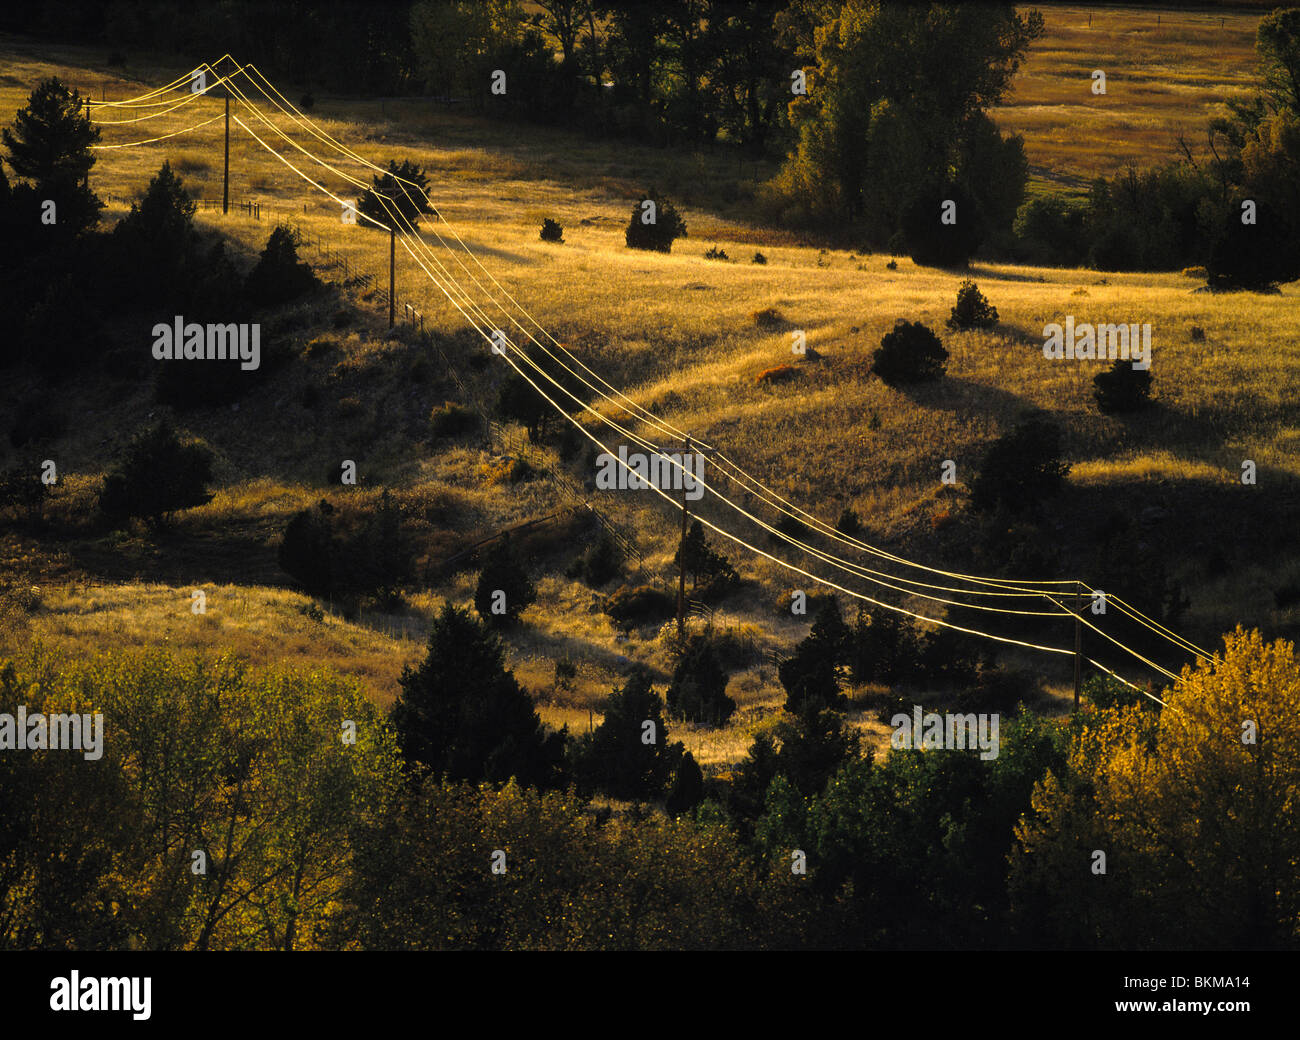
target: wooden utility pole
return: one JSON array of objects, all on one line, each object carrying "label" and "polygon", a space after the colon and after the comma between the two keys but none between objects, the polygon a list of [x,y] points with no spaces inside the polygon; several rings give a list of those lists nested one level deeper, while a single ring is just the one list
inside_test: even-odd
[{"label": "wooden utility pole", "polygon": [[229,194],[229,144],[230,94],[226,91],[225,104],[225,142],[223,176],[223,215],[228,214]]},{"label": "wooden utility pole", "polygon": [[389,327],[393,328],[395,321],[395,225],[390,227],[390,277],[389,300]]},{"label": "wooden utility pole", "polygon": [[1075,711],[1079,710],[1080,703],[1082,664],[1082,625],[1080,615],[1081,601],[1079,585],[1076,584],[1075,597],[1075,649],[1074,672],[1074,707]]},{"label": "wooden utility pole", "polygon": [[686,457],[690,452],[691,442],[688,435],[685,440],[685,449],[683,454],[682,513],[681,539],[679,547],[679,583],[677,603],[677,627],[679,639],[684,637],[685,589],[686,567],[686,545],[688,514],[688,504],[685,474]]}]

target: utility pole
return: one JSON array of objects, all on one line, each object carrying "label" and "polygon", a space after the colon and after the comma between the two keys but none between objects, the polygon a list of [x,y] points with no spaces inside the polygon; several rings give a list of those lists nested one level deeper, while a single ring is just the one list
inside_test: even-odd
[{"label": "utility pole", "polygon": [[1080,705],[1082,652],[1082,627],[1080,615],[1081,604],[1080,599],[1080,588],[1076,583],[1075,596],[1075,649],[1074,672],[1074,708],[1077,713]]},{"label": "utility pole", "polygon": [[227,90],[225,100],[225,142],[223,176],[223,215],[228,214],[229,192],[229,140],[230,96]]},{"label": "utility pole", "polygon": [[679,583],[677,603],[677,627],[679,640],[684,638],[685,580],[686,576],[686,555],[685,546],[687,534],[688,512],[688,504],[686,482],[684,478],[686,457],[690,453],[691,441],[689,435],[685,439],[685,449],[683,455],[682,510],[681,541],[679,547]]},{"label": "utility pole", "polygon": [[395,317],[395,223],[390,229],[390,277],[389,300],[389,327],[393,328]]}]

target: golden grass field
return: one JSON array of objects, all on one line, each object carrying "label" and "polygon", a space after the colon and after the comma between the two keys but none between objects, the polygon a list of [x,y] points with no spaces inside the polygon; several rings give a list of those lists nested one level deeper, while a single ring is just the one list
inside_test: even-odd
[{"label": "golden grass field", "polygon": [[[1300,560],[1242,553],[1225,575],[1204,575],[1197,545],[1220,538],[1214,517],[1248,495],[1278,496],[1247,508],[1265,511],[1295,502],[1300,482],[1300,328],[1294,283],[1275,296],[1191,294],[1199,281],[1176,274],[1121,274],[976,263],[970,273],[1002,317],[991,332],[942,332],[961,277],[881,255],[831,249],[737,219],[742,201],[776,166],[709,154],[688,157],[540,129],[491,123],[426,105],[319,97],[312,119],[372,162],[412,158],[428,172],[434,203],[468,248],[535,319],[611,383],[674,425],[716,445],[779,492],[831,523],[850,505],[878,543],[917,555],[954,549],[934,539],[931,518],[953,507],[953,492],[939,487],[939,463],[952,458],[963,482],[989,442],[1028,408],[1043,409],[1064,427],[1075,503],[1165,504],[1174,514],[1161,544],[1187,547],[1173,569],[1194,594],[1186,631],[1206,643],[1238,623],[1280,624],[1270,593],[1281,577],[1300,574]],[[17,535],[4,538],[0,578],[41,588],[39,610],[9,613],[0,637],[11,647],[38,639],[87,649],[108,644],[232,648],[258,662],[281,658],[333,665],[362,681],[381,704],[391,702],[402,666],[418,659],[428,618],[445,597],[466,605],[473,595],[467,573],[412,596],[403,616],[310,619],[304,596],[280,589],[273,547],[287,516],[321,497],[326,468],[356,457],[373,483],[397,488],[434,513],[432,544],[445,550],[567,504],[549,483],[485,484],[487,453],[475,444],[430,445],[419,424],[451,392],[444,380],[412,381],[417,347],[388,336],[377,303],[360,298],[368,320],[340,333],[327,327],[327,305],[304,306],[302,342],[323,335],[337,345],[326,359],[299,361],[239,409],[188,413],[180,423],[217,452],[219,487],[212,503],[182,515],[166,546],[128,535],[51,548]],[[1255,15],[1161,13],[1134,8],[1089,9],[1046,7],[1047,29],[997,119],[1025,135],[1036,186],[1074,189],[1125,164],[1164,161],[1180,129],[1194,136],[1228,99],[1249,90]],[[548,573],[522,633],[510,639],[511,662],[550,723],[581,730],[630,660],[649,663],[664,680],[665,644],[656,631],[620,636],[585,585]],[[381,232],[342,224],[339,208],[232,125],[231,196],[263,203],[262,221],[204,208],[196,220],[231,236],[251,258],[277,219],[290,218],[365,270],[385,270],[388,242]],[[1161,408],[1135,420],[1100,417],[1090,397],[1095,365],[1042,359],[1042,326],[1071,314],[1081,321],[1152,323],[1155,385]],[[140,422],[156,411],[147,384],[128,397],[87,380],[72,385],[78,417],[59,446],[63,482],[51,510],[71,523],[92,505],[98,478]],[[166,157],[200,198],[221,198],[221,122],[153,145],[103,151],[91,179],[115,222]],[[38,78],[54,73],[109,99],[135,95],[178,76],[181,65],[141,67],[129,82],[103,72],[101,53],[0,39],[0,115],[19,109]],[[714,624],[744,633],[758,648],[789,649],[807,627],[777,607],[786,591],[809,582],[735,546],[727,551],[750,582],[720,610]],[[904,395],[867,376],[871,352],[900,316],[939,329],[951,356],[943,383]],[[721,733],[682,727],[673,732],[714,770],[740,758],[757,728],[774,723],[783,695],[771,669],[753,668],[732,678],[739,720]],[[604,493],[600,506],[634,530],[647,559],[644,581],[669,578],[678,514],[646,493]],[[633,204],[650,184],[679,201],[690,232],[667,256],[626,250],[622,230]],[[465,322],[430,279],[399,248],[398,299],[421,310],[427,326],[451,333]],[[222,102],[203,98],[173,114],[133,126],[105,128],[105,145],[166,134],[217,113]],[[282,154],[341,197],[357,189],[286,144]],[[1048,694],[1065,695],[1069,665],[1012,658],[1042,670]],[[791,360],[799,370],[793,383],[758,386],[757,372]],[[553,664],[562,655],[580,663],[573,690],[553,689]],[[821,361],[792,358],[791,331],[803,329]],[[442,248],[426,219],[424,237],[454,272],[467,255]],[[543,216],[565,226],[563,245],[538,241]],[[1245,489],[1237,478],[1244,458],[1258,463],[1260,486]],[[15,408],[33,386],[0,388],[0,408]],[[208,614],[190,614],[190,589],[208,589]],[[856,721],[876,743],[889,731],[864,713]],[[1091,95],[1089,72],[1107,70],[1108,95]],[[320,387],[321,404],[306,408],[299,398],[307,383]],[[1062,536],[1098,517],[1061,516]],[[755,311],[778,310],[779,327],[757,325]],[[485,396],[497,370],[488,368],[471,382]],[[324,157],[322,146],[296,129],[291,139]],[[702,258],[716,244],[731,262]]]}]

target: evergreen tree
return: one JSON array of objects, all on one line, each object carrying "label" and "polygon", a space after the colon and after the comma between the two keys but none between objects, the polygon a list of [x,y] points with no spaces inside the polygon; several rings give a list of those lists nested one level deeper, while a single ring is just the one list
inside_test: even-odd
[{"label": "evergreen tree", "polygon": [[297,580],[306,591],[314,595],[327,595],[333,590],[335,578],[333,567],[335,548],[331,517],[332,510],[326,511],[323,507],[328,504],[323,501],[316,510],[303,510],[293,515],[286,527],[278,551],[278,560],[282,569]]},{"label": "evergreen tree", "polygon": [[475,609],[486,624],[495,628],[506,628],[517,624],[523,611],[536,600],[536,590],[521,561],[515,553],[508,534],[501,537],[488,551],[484,559],[474,598]]},{"label": "evergreen tree", "polygon": [[716,652],[708,638],[692,637],[676,666],[666,695],[668,708],[676,716],[694,722],[718,726],[725,725],[735,710],[736,702],[725,693],[728,677],[718,660]]},{"label": "evergreen tree", "polygon": [[584,784],[600,789],[617,798],[634,799],[654,798],[664,790],[682,753],[682,745],[667,743],[663,701],[653,690],[648,672],[638,667],[628,678],[621,690],[615,690],[605,702],[603,722],[580,747],[575,756],[579,775]]},{"label": "evergreen tree", "polygon": [[826,708],[838,708],[846,702],[841,691],[841,666],[848,662],[850,649],[849,630],[841,618],[838,603],[831,597],[820,607],[810,634],[796,646],[794,653],[779,665],[778,674],[787,695],[784,710],[801,713]]},{"label": "evergreen tree", "polygon": [[100,138],[100,131],[83,111],[84,101],[78,92],[54,77],[41,82],[30,95],[27,106],[17,112],[12,129],[5,128],[1,133],[13,174],[30,182],[37,200],[52,199],[56,204],[56,227],[74,235],[97,224],[103,204],[87,186],[88,175],[96,160],[91,148]]},{"label": "evergreen tree", "polygon": [[287,227],[277,226],[272,232],[264,249],[246,282],[246,291],[251,301],[262,306],[274,306],[291,301],[312,291],[320,285],[308,264],[299,260],[293,232]]},{"label": "evergreen tree", "polygon": [[776,737],[780,745],[776,758],[776,772],[792,783],[803,796],[809,797],[822,791],[830,779],[844,763],[858,756],[860,740],[857,732],[846,726],[843,716],[834,710],[818,707],[812,701],[807,709],[799,712],[794,720],[783,721],[776,729]]},{"label": "evergreen tree", "polygon": [[431,211],[426,195],[428,184],[427,177],[421,168],[409,160],[390,160],[387,173],[373,175],[373,186],[365,191],[358,202],[358,211],[388,228],[393,228],[400,234],[417,225],[419,215]]},{"label": "evergreen tree", "polygon": [[140,298],[155,297],[160,293],[184,292],[199,265],[196,261],[197,235],[192,222],[197,205],[166,159],[158,172],[151,180],[139,203],[133,203],[129,212],[113,230],[113,241],[119,251],[117,282],[123,291]]},{"label": "evergreen tree", "polygon": [[402,526],[400,513],[386,488],[382,493],[378,507],[367,519],[353,553],[362,571],[361,587],[377,596],[384,605],[395,606],[400,599],[402,587],[411,579],[412,555],[408,539]]},{"label": "evergreen tree", "polygon": [[680,815],[694,809],[704,798],[703,775],[698,764],[689,752],[685,752],[674,773],[665,803],[665,810],[672,815]]},{"label": "evergreen tree", "polygon": [[684,559],[686,571],[692,582],[692,589],[696,591],[703,583],[706,595],[734,584],[738,579],[737,573],[728,559],[710,546],[705,537],[703,527],[696,519],[691,524],[685,538],[674,557],[674,566],[681,566]]},{"label": "evergreen tree", "polygon": [[406,667],[399,681],[400,691],[390,717],[405,759],[455,780],[501,782],[513,777],[525,784],[546,787],[558,783],[565,734],[545,732],[528,693],[505,667],[501,639],[468,613],[447,603],[432,625],[426,657],[417,668]]}]

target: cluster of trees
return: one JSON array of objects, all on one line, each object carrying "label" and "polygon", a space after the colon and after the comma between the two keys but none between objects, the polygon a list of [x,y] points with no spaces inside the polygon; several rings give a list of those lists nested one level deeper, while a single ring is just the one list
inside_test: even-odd
[{"label": "cluster of trees", "polygon": [[369,595],[388,608],[400,604],[403,590],[413,576],[414,564],[412,543],[402,524],[400,512],[387,490],[382,491],[377,500],[341,509],[324,498],[313,508],[296,512],[287,523],[277,551],[280,566],[312,596]]},{"label": "cluster of trees", "polygon": [[[411,5],[338,3],[325,12],[277,6],[254,16],[248,3],[231,3],[179,20],[164,4],[123,0],[76,23],[145,45],[228,50],[302,84],[333,82],[375,91],[426,89],[470,99],[481,112],[559,123],[687,148],[722,140],[786,158],[780,173],[758,193],[758,212],[786,224],[817,228],[860,244],[907,253],[922,265],[961,266],[981,247],[1021,260],[1112,269],[1170,269],[1204,264],[1216,286],[1264,288],[1299,274],[1300,188],[1300,9],[1275,10],[1261,18],[1258,34],[1260,91],[1210,124],[1203,156],[1185,141],[1180,161],[1096,181],[1083,201],[1049,194],[1024,202],[1028,166],[1020,137],[1000,134],[988,112],[1005,97],[1032,43],[1044,33],[1042,16],[1006,5],[878,4],[863,0],[677,0],[649,5],[623,0],[549,0],[531,7],[516,0],[425,0]],[[99,205],[85,183],[95,128],[75,120],[55,92],[35,99],[29,119],[57,118],[82,145],[54,154],[24,147],[21,119],[10,154],[16,175],[41,185],[40,199],[57,198],[68,229],[93,224]],[[424,184],[420,170],[395,161],[364,195],[362,211],[387,223],[384,195],[413,220],[426,209],[422,196],[397,177]],[[671,218],[648,226],[633,216],[628,244],[665,250],[679,230]],[[266,30],[269,21],[295,25],[283,39]],[[26,28],[40,31],[40,17],[29,13]],[[368,46],[350,46],[359,31]]]},{"label": "cluster of trees", "polygon": [[274,79],[276,73],[304,90],[327,89],[354,92],[359,89],[387,96],[417,88],[408,17],[410,0],[337,0],[325,6],[293,3],[268,4],[254,0],[239,0],[180,9],[162,0],[69,0],[56,6],[11,8],[3,16],[4,27],[10,31],[109,48],[109,64],[130,69],[136,57],[161,53],[181,54],[208,61],[228,52],[241,62],[252,62]]},{"label": "cluster of trees", "polygon": [[[602,727],[576,743],[542,726],[527,694],[504,667],[498,638],[468,614],[447,606],[433,626],[426,661],[402,675],[400,699],[387,718],[352,683],[323,673],[255,672],[230,657],[181,659],[165,652],[110,653],[86,662],[37,653],[0,665],[0,712],[103,713],[102,755],[36,750],[0,755],[0,947],[53,949],[818,947],[917,948],[1297,948],[1300,889],[1295,874],[1300,775],[1292,750],[1300,736],[1300,662],[1293,645],[1237,631],[1220,654],[1165,692],[1167,711],[1111,700],[1057,722],[1025,712],[1002,724],[998,757],[911,749],[864,755],[833,709],[798,716],[759,736],[729,782],[703,779],[692,758],[662,736],[663,704],[642,672],[609,698]],[[635,803],[627,812],[594,811],[587,798],[597,790]],[[663,798],[667,814],[643,805]]]},{"label": "cluster of trees", "polygon": [[[96,363],[111,377],[135,378],[152,368],[157,369],[156,394],[161,402],[184,408],[225,403],[255,385],[287,357],[286,351],[269,338],[262,341],[259,367],[251,370],[229,360],[188,360],[182,364],[155,363],[149,353],[154,322],[182,313],[188,323],[241,324],[256,317],[256,308],[276,307],[318,289],[320,282],[298,258],[292,234],[276,227],[251,272],[242,275],[219,237],[208,241],[193,224],[196,202],[166,160],[128,214],[106,233],[98,229],[102,204],[89,187],[89,173],[96,161],[91,147],[100,134],[84,111],[81,95],[54,77],[39,84],[4,135],[5,161],[0,167],[0,225],[15,247],[0,255],[0,305],[16,318],[14,332],[0,349],[0,366],[29,363],[53,381],[68,378]],[[142,332],[129,343],[113,342],[108,326],[121,326],[124,318],[138,324]]]},{"label": "cluster of trees", "polygon": [[848,0],[842,3],[801,5],[796,54],[811,78],[808,92],[790,102],[793,148],[779,176],[766,187],[766,210],[783,221],[849,232],[868,244],[908,253],[920,264],[962,265],[982,243],[1012,224],[1028,181],[1023,141],[1000,133],[986,112],[1006,94],[1031,42],[1041,35],[1044,25],[1038,12],[1019,13],[1010,5],[879,4]]},{"label": "cluster of trees", "polygon": [[[412,44],[419,72],[432,91],[466,97],[483,110],[547,122],[566,123],[607,134],[622,134],[661,144],[696,146],[723,138],[756,152],[775,142],[786,119],[794,60],[794,26],[801,4],[772,0],[671,0],[650,5],[624,0],[546,0],[530,11],[516,0],[493,0],[489,3],[427,1],[412,5],[410,19]],[[502,92],[490,92],[496,69],[506,73]]]},{"label": "cluster of trees", "polygon": [[1207,128],[1203,154],[1182,138],[1180,159],[1145,171],[1131,168],[1112,179],[1097,178],[1084,201],[1072,201],[1056,196],[1042,196],[1026,204],[1017,217],[1010,251],[1030,261],[1088,266],[1104,270],[1165,270],[1204,265],[1211,285],[1226,288],[1262,289],[1300,276],[1300,91],[1300,8],[1274,10],[1262,17],[1256,34],[1261,83],[1252,98],[1228,102],[1229,114],[1213,120]]}]

